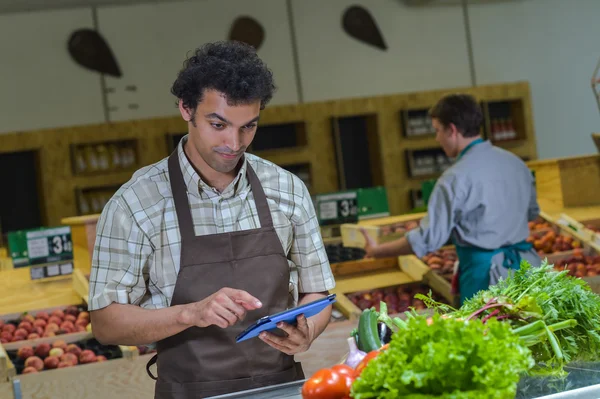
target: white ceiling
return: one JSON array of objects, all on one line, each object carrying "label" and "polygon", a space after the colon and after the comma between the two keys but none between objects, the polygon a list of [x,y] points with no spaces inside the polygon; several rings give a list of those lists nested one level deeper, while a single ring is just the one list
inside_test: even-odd
[{"label": "white ceiling", "polygon": [[165,2],[170,0],[0,0],[0,13],[7,13],[59,9],[83,7],[114,5],[123,5],[139,3]]}]

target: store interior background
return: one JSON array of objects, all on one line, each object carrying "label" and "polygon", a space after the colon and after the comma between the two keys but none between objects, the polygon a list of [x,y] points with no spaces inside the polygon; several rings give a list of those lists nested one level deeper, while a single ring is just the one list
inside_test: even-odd
[{"label": "store interior background", "polygon": [[[148,2],[139,1],[1,0],[0,5],[0,133],[100,123],[106,122],[100,77],[72,62],[67,52],[66,41],[72,31],[82,27],[97,28],[109,43],[123,72],[122,79],[107,78],[107,87],[116,89],[108,96],[109,119],[115,121],[178,115],[169,89],[187,52],[204,42],[225,39],[232,23],[239,15],[250,15],[263,25],[267,36],[258,53],[273,70],[279,89],[271,104],[276,105],[465,86],[526,80],[531,87],[539,159],[578,155],[596,152],[589,133],[600,130],[600,115],[590,87],[590,79],[600,54],[598,46],[600,2],[596,0],[508,0],[468,6],[474,70],[470,69],[465,14],[461,5],[408,6],[401,0],[207,0]],[[354,40],[342,31],[340,24],[342,12],[352,4],[364,5],[376,19],[388,47],[383,51]],[[291,40],[290,18],[295,32],[296,47]],[[136,93],[124,90],[129,84],[137,87]],[[129,109],[128,104],[137,104],[139,108]],[[75,6],[84,2],[95,6]]]}]

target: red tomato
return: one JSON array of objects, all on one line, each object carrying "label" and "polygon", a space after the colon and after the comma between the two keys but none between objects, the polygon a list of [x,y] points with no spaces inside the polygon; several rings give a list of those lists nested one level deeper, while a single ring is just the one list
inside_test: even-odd
[{"label": "red tomato", "polygon": [[331,369],[340,375],[345,380],[347,388],[346,395],[350,394],[351,387],[353,382],[354,382],[354,374],[355,370],[351,367],[347,365],[340,364],[333,366]]},{"label": "red tomato", "polygon": [[347,396],[347,390],[346,379],[337,372],[330,369],[320,369],[304,383],[302,390],[302,399],[341,399],[345,396]]},{"label": "red tomato", "polygon": [[354,378],[358,378],[364,369],[371,360],[378,356],[380,352],[378,350],[374,350],[374,351],[369,352],[357,366],[354,373]]}]

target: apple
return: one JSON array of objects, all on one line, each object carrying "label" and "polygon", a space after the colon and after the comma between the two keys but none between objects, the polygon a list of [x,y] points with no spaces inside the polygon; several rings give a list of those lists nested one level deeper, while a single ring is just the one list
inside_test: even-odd
[{"label": "apple", "polygon": [[57,317],[61,319],[64,319],[65,315],[64,311],[59,309],[55,309],[51,314],[51,316]]},{"label": "apple", "polygon": [[21,317],[20,321],[22,322],[25,321],[30,323],[31,325],[35,320],[35,319],[32,315],[28,314]]},{"label": "apple", "polygon": [[73,332],[75,328],[74,324],[72,322],[68,321],[64,321],[60,326],[60,329],[70,332]]},{"label": "apple", "polygon": [[69,362],[66,362],[64,361],[59,363],[58,368],[74,367],[72,366],[74,365]]},{"label": "apple", "polygon": [[22,336],[24,338],[28,336],[29,334],[30,333],[26,330],[22,328],[18,328],[14,333],[13,335],[16,336]]},{"label": "apple", "polygon": [[74,344],[69,344],[66,349],[66,353],[70,353],[75,355],[78,356],[80,355],[82,351],[80,347],[78,345]]},{"label": "apple", "polygon": [[51,331],[46,331],[45,333],[44,331],[43,337],[54,337],[56,335],[55,332]]},{"label": "apple", "polygon": [[41,336],[44,334],[45,330],[44,328],[40,327],[34,326],[33,331],[33,333],[35,333]]},{"label": "apple", "polygon": [[63,362],[68,362],[72,364],[73,365],[77,365],[78,363],[78,356],[72,353],[65,353],[60,357],[60,361]]},{"label": "apple", "polygon": [[20,359],[25,360],[30,357],[33,356],[34,356],[34,350],[32,347],[28,346],[24,346],[24,347],[19,348],[17,352],[17,355]]},{"label": "apple", "polygon": [[32,340],[40,338],[40,335],[36,333],[32,333],[28,335],[27,340]]},{"label": "apple", "polygon": [[44,366],[44,363],[41,358],[40,358],[36,356],[32,356],[28,358],[26,358],[24,366],[27,367],[33,367],[39,371],[43,370]]},{"label": "apple", "polygon": [[61,360],[56,356],[48,356],[48,357],[44,359],[44,365],[46,369],[53,369],[57,368]]},{"label": "apple", "polygon": [[32,332],[33,327],[32,323],[31,323],[27,321],[23,321],[18,325],[18,329],[23,329],[30,333]]},{"label": "apple", "polygon": [[47,321],[43,319],[38,319],[34,321],[33,325],[34,327],[38,327],[45,328],[47,324]]},{"label": "apple", "polygon": [[67,314],[65,317],[65,322],[68,321],[74,324],[77,320],[76,316],[75,316],[71,314]]},{"label": "apple", "polygon": [[56,332],[60,329],[58,325],[55,323],[50,323],[46,326],[45,330],[46,332],[50,331],[52,332]]},{"label": "apple", "polygon": [[36,368],[32,367],[25,367],[22,372],[22,374],[38,373],[37,372],[39,371]]},{"label": "apple", "polygon": [[12,340],[10,341],[13,342],[24,341],[26,337],[18,335],[17,336],[13,336]]},{"label": "apple", "polygon": [[63,319],[55,316],[51,316],[48,320],[48,324],[53,324],[60,325],[63,321]]},{"label": "apple", "polygon": [[81,364],[91,363],[96,362],[97,358],[93,351],[89,350],[86,350],[82,351],[79,357],[79,360]]},{"label": "apple", "polygon": [[36,314],[36,319],[41,320],[47,321],[49,319],[49,315],[48,313],[44,311],[41,311]]},{"label": "apple", "polygon": [[35,349],[35,355],[40,356],[38,357],[44,358],[48,356],[51,349],[51,348],[50,344],[46,343],[40,343]]},{"label": "apple", "polygon": [[2,328],[3,333],[4,332],[8,332],[12,334],[17,330],[15,329],[17,329],[15,325],[8,323],[9,324],[5,324]]},{"label": "apple", "polygon": [[50,356],[55,356],[59,357],[63,355],[64,354],[64,350],[61,348],[52,348],[49,353]]},{"label": "apple", "polygon": [[64,350],[62,351],[66,351],[67,347],[67,345],[65,341],[63,340],[57,340],[53,342],[52,347],[55,348],[60,348]]},{"label": "apple", "polygon": [[4,339],[9,341],[10,342],[12,340],[13,336],[13,334],[9,332],[4,332],[0,333],[0,339]]}]

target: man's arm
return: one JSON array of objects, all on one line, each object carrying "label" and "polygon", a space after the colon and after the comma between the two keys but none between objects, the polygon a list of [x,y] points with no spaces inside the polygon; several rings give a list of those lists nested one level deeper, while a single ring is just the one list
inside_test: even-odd
[{"label": "man's arm", "polygon": [[252,310],[262,307],[260,301],[244,291],[228,288],[224,288],[201,301],[184,305],[178,305],[160,309],[144,309],[134,305],[113,303],[107,307],[90,313],[93,331],[96,339],[103,344],[128,345],[147,345],[161,340],[176,334],[192,326],[204,327],[215,325],[224,328],[231,326],[244,319],[247,310]]}]

